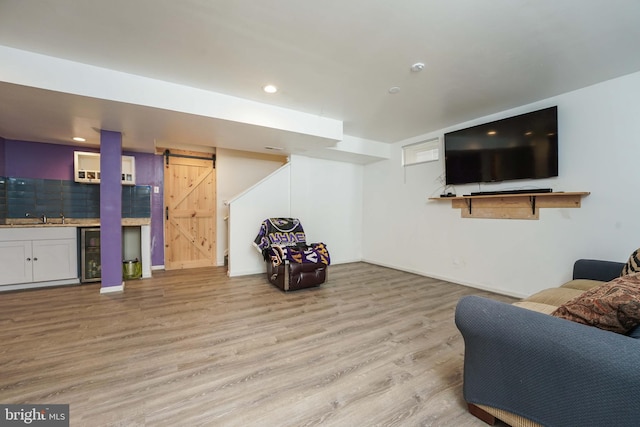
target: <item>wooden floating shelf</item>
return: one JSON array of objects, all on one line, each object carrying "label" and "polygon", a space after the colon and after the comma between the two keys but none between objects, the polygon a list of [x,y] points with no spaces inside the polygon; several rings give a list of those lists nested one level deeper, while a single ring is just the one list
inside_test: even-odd
[{"label": "wooden floating shelf", "polygon": [[582,197],[589,195],[589,192],[554,192],[552,193],[531,193],[505,194],[446,197],[437,197],[428,199],[435,201],[451,201],[452,208],[461,210],[461,217],[468,218],[513,219],[539,219],[539,208],[580,208]]}]

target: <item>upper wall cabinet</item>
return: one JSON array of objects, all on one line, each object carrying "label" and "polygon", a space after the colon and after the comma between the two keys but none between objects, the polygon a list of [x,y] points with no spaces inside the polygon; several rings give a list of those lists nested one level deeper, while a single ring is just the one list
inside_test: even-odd
[{"label": "upper wall cabinet", "polygon": [[[100,153],[74,151],[74,178],[75,182],[96,184],[100,183]],[[122,185],[135,185],[136,181],[135,174],[135,158],[132,156],[126,156],[122,155]]]}]

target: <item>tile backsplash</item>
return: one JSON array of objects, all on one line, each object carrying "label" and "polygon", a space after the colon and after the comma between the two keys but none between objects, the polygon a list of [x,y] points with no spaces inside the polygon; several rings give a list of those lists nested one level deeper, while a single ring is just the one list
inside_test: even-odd
[{"label": "tile backsplash", "polygon": [[[77,183],[73,181],[60,180],[0,177],[0,219],[15,218],[25,218],[27,214],[37,218],[44,214],[51,218],[58,218],[62,215],[68,218],[100,218],[100,185]],[[149,218],[151,207],[151,186],[122,186],[122,218]]]}]

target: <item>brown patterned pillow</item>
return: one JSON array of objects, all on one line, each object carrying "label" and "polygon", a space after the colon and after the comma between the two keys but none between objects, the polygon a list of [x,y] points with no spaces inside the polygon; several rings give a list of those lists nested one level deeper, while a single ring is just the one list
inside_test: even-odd
[{"label": "brown patterned pillow", "polygon": [[619,277],[602,285],[587,291],[557,308],[551,315],[562,318],[580,323],[623,334],[628,332],[640,323],[640,272]]},{"label": "brown patterned pillow", "polygon": [[632,253],[628,261],[624,266],[621,273],[621,276],[631,274],[636,272],[640,272],[640,248]]}]

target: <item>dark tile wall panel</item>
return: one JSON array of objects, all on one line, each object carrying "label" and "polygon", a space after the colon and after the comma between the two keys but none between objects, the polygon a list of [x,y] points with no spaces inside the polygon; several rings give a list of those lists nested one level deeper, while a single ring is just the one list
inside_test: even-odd
[{"label": "dark tile wall panel", "polygon": [[133,186],[132,189],[132,197],[131,201],[132,205],[131,211],[130,213],[132,218],[149,218],[151,215],[151,186]]},{"label": "dark tile wall panel", "polygon": [[3,177],[0,177],[0,218],[6,218],[7,214],[6,188],[6,185],[7,179]]},{"label": "dark tile wall panel", "polygon": [[[100,218],[100,185],[75,183],[75,181],[0,177],[0,219],[15,218],[25,218],[28,214],[33,217],[39,217],[43,214],[50,218],[58,218],[62,215],[68,218]],[[122,197],[122,218],[149,218],[151,209],[151,186],[123,186]]]}]

